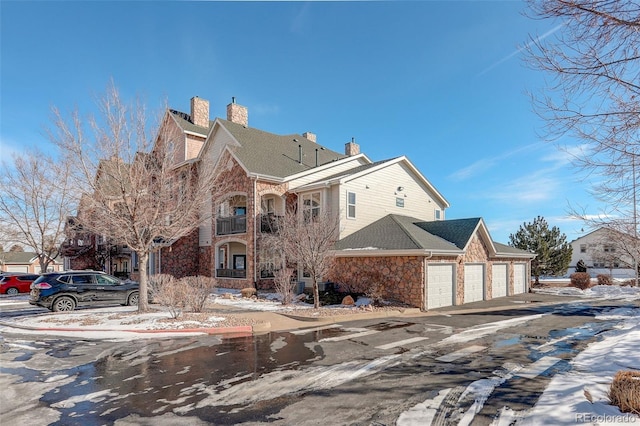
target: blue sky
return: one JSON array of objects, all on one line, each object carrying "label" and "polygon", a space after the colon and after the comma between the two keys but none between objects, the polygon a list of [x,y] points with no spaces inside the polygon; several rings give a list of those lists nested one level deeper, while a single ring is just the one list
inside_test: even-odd
[{"label": "blue sky", "polygon": [[569,204],[584,206],[588,213],[597,214],[597,203],[588,195],[589,180],[572,169],[566,154],[539,137],[543,124],[533,111],[527,92],[544,88],[545,76],[524,66],[519,48],[529,39],[557,31],[557,23],[531,20],[523,15],[523,1],[292,2],[61,2],[1,1],[0,6],[1,31],[0,108],[0,154],[4,157],[29,145],[46,146],[43,129],[50,124],[50,107],[55,105],[64,111],[93,108],[93,96],[103,93],[111,77],[124,96],[143,95],[149,107],[159,108],[167,98],[172,108],[188,112],[190,98],[197,95],[211,102],[211,115],[223,117],[232,96],[249,110],[249,126],[280,134],[316,132],[319,143],[340,152],[352,137],[373,161],[406,155],[451,204],[445,215],[449,219],[483,216],[495,241],[506,243],[510,234],[540,214],[572,239],[579,237],[583,223],[567,218]]}]

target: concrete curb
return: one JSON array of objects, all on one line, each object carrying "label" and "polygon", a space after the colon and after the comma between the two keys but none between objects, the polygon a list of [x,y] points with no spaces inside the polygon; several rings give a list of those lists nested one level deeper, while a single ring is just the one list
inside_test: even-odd
[{"label": "concrete curb", "polygon": [[155,329],[151,330],[137,329],[89,328],[71,327],[30,327],[12,323],[0,321],[0,326],[31,331],[47,331],[70,332],[119,332],[148,334],[173,333],[177,334],[190,333],[198,333],[212,335],[221,335],[230,334],[249,335],[268,332],[271,327],[269,322],[259,324],[244,326],[222,327],[195,328],[185,329]]},{"label": "concrete curb", "polygon": [[276,313],[288,318],[303,322],[326,322],[333,323],[359,320],[366,319],[371,319],[414,315],[424,313],[418,308],[405,308],[407,309],[395,310],[388,310],[372,312],[363,312],[341,315],[311,317],[294,315],[283,313]]}]

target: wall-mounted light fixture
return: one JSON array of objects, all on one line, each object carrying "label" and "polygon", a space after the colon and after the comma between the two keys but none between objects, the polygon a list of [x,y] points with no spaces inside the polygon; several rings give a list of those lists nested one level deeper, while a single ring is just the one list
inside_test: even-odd
[{"label": "wall-mounted light fixture", "polygon": [[404,190],[405,189],[401,186],[400,185],[397,189],[398,192],[399,190],[399,192]]}]

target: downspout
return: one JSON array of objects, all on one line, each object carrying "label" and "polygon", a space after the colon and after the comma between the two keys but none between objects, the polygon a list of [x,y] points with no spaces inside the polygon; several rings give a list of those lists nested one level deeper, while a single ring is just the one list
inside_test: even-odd
[{"label": "downspout", "polygon": [[254,219],[253,236],[253,273],[254,277],[253,282],[254,286],[257,290],[257,237],[257,185],[257,181],[258,177],[257,176],[253,178],[253,215]]},{"label": "downspout", "polygon": [[428,272],[427,267],[428,269],[428,264],[427,260],[431,259],[433,256],[433,252],[429,250],[429,254],[424,259],[424,264],[423,262],[424,268],[424,277],[423,281],[424,285],[423,294],[423,308],[420,310],[424,312],[428,311],[427,306],[428,302],[427,298],[428,288],[427,289],[428,284],[427,279],[428,281]]}]

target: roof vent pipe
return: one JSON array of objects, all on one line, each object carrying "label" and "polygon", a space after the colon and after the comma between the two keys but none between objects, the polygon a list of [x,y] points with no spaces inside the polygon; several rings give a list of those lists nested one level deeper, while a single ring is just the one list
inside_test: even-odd
[{"label": "roof vent pipe", "polygon": [[299,151],[299,164],[302,164],[302,148],[301,144],[298,145]]}]

